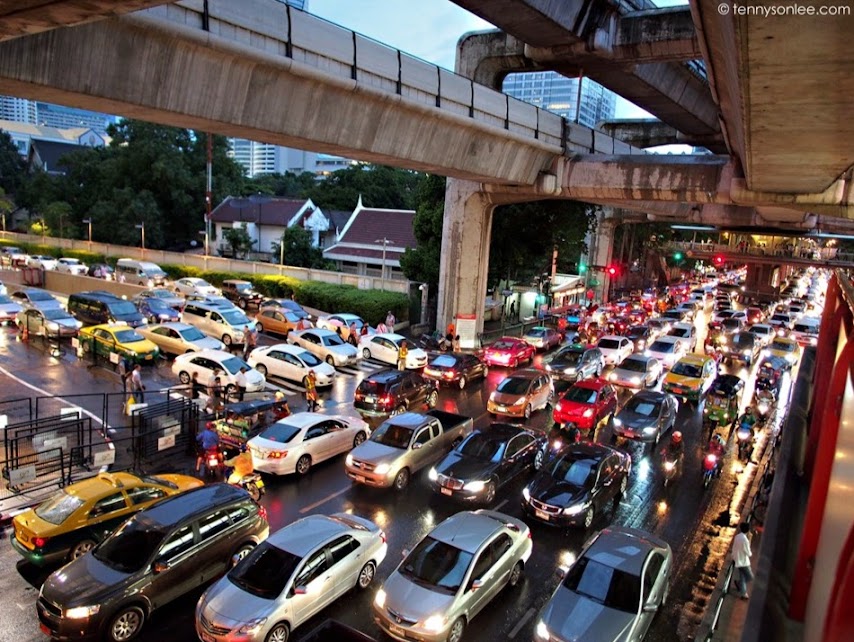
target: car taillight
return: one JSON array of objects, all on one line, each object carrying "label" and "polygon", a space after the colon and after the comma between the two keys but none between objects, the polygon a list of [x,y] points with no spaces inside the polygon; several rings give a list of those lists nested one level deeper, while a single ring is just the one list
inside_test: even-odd
[{"label": "car taillight", "polygon": [[387,537],[384,531],[381,530],[379,534],[381,540],[384,544],[387,543]]},{"label": "car taillight", "polygon": [[452,379],[454,375],[454,372],[452,371],[447,371],[442,375],[447,379]]},{"label": "car taillight", "polygon": [[362,393],[358,391],[355,394],[355,399],[356,401],[360,401],[364,400],[365,395]]},{"label": "car taillight", "polygon": [[386,395],[380,398],[378,403],[382,405],[391,405],[392,403],[392,398],[390,395]]},{"label": "car taillight", "polygon": [[49,539],[50,538],[40,537],[34,537],[33,542],[34,546],[38,548],[43,548],[47,543]]},{"label": "car taillight", "polygon": [[262,519],[266,521],[268,520],[268,515],[267,510],[264,506],[259,506],[259,510],[258,514]]},{"label": "car taillight", "polygon": [[530,529],[528,529],[527,534],[526,533],[527,538],[532,540],[532,533]]},{"label": "car taillight", "polygon": [[555,408],[556,411],[558,412],[562,412],[563,410],[562,402],[558,402],[558,403]]},{"label": "car taillight", "polygon": [[270,451],[267,456],[268,459],[284,459],[287,455],[287,451]]}]

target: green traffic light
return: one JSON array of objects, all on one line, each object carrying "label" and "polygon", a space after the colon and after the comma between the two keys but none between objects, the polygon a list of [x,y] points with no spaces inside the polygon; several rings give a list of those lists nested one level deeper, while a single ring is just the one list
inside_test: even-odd
[{"label": "green traffic light", "polygon": [[683,256],[684,255],[680,252],[676,252],[673,257],[676,261],[678,261],[682,260]]},{"label": "green traffic light", "polygon": [[587,269],[587,267],[585,264],[581,263],[580,265],[579,263],[578,270],[579,274],[583,274],[586,273]]}]

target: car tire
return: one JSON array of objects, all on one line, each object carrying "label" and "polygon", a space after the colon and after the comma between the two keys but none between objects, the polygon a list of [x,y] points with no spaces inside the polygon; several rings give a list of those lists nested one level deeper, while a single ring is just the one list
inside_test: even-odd
[{"label": "car tire", "polygon": [[376,571],[376,566],[373,561],[369,561],[361,569],[357,577],[356,588],[359,590],[365,590],[372,584]]},{"label": "car tire", "polygon": [[511,588],[515,588],[520,582],[523,578],[524,572],[524,566],[522,562],[518,561],[511,570],[508,579],[508,584]]},{"label": "car tire", "polygon": [[302,476],[308,473],[311,467],[311,458],[308,454],[303,454],[298,460],[296,464],[295,469],[298,475]]},{"label": "car tire", "polygon": [[455,620],[450,629],[448,635],[447,642],[461,642],[465,628],[465,619],[461,617]]},{"label": "car tire", "polygon": [[531,418],[532,413],[532,408],[530,404],[527,404],[524,411],[524,417],[526,420]]},{"label": "car tire", "polygon": [[256,323],[256,329],[258,333],[264,333],[265,331],[263,325],[260,323]]},{"label": "car tire", "polygon": [[127,642],[137,637],[144,624],[146,618],[145,613],[141,607],[136,605],[122,607],[110,620],[107,628],[105,638],[111,642]]},{"label": "car tire", "polygon": [[241,298],[239,298],[237,303],[238,307],[243,310],[245,310],[247,306],[245,299]]},{"label": "car tire", "polygon": [[486,484],[483,500],[483,505],[490,505],[494,501],[496,494],[496,487],[494,482],[492,480]]},{"label": "car tire", "polygon": [[333,367],[335,367],[335,363],[334,358],[330,355],[328,355],[325,360],[327,364]]},{"label": "car tire", "polygon": [[467,381],[466,377],[463,375],[459,378],[458,382],[458,386],[460,390],[462,390],[466,387]]},{"label": "car tire", "polygon": [[410,478],[410,474],[408,468],[403,468],[396,475],[393,483],[394,489],[398,491],[402,491],[408,486]]},{"label": "car tire", "polygon": [[226,348],[230,348],[232,344],[233,341],[231,336],[227,334],[224,334],[221,338],[222,343],[225,344]]},{"label": "car tire", "polygon": [[624,496],[626,492],[628,483],[628,475],[624,475],[621,481],[618,493],[618,496]]},{"label": "car tire", "polygon": [[431,409],[435,408],[438,402],[438,393],[436,390],[432,390],[428,395],[426,401],[426,405]]},{"label": "car tire", "polygon": [[280,622],[273,627],[267,635],[264,642],[288,642],[290,634],[290,630],[288,624],[284,622]]},{"label": "car tire", "polygon": [[97,544],[94,540],[86,538],[81,540],[74,545],[69,552],[68,560],[71,561],[80,557],[93,548]]},{"label": "car tire", "polygon": [[593,523],[595,515],[594,507],[591,505],[586,512],[583,525],[585,529],[589,529]]},{"label": "car tire", "polygon": [[189,385],[191,378],[190,374],[185,371],[181,371],[178,376],[180,383],[184,385]]},{"label": "car tire", "polygon": [[538,450],[534,457],[533,468],[538,471],[541,470],[545,462],[545,447]]},{"label": "car tire", "polygon": [[251,553],[251,552],[255,547],[255,545],[251,543],[245,543],[238,547],[232,555],[230,559],[231,566],[234,566]]},{"label": "car tire", "polygon": [[362,444],[367,438],[367,434],[363,431],[359,431],[354,437],[353,444],[353,448],[355,448]]},{"label": "car tire", "polygon": [[370,350],[366,347],[367,348],[363,348],[362,354],[364,359],[370,359],[372,358]]},{"label": "car tire", "polygon": [[263,364],[259,363],[257,364],[256,364],[255,368],[261,375],[265,377],[266,380],[268,373],[267,367]]}]

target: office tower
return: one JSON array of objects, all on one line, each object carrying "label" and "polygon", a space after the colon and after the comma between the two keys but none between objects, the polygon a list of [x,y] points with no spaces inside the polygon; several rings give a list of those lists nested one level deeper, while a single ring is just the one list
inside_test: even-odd
[{"label": "office tower", "polygon": [[[578,100],[578,78],[570,78],[551,71],[509,74],[504,80],[503,91],[511,96],[562,116],[571,121],[576,121],[576,104]],[[616,95],[590,79],[583,78],[581,86],[580,107],[577,121],[581,124],[593,128],[600,121],[614,118]]]}]

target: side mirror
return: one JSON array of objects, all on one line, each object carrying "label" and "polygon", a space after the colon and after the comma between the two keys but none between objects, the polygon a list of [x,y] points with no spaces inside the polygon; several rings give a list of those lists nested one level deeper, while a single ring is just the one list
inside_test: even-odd
[{"label": "side mirror", "polygon": [[307,594],[307,588],[304,586],[298,586],[294,588],[294,594],[297,595],[303,595]]},{"label": "side mirror", "polygon": [[152,570],[154,574],[159,574],[169,569],[170,567],[168,563],[160,561],[153,563]]},{"label": "side mirror", "polygon": [[556,569],[556,574],[559,579],[562,580],[566,577],[568,571],[568,567],[562,566],[561,566]]},{"label": "side mirror", "polygon": [[412,449],[415,450],[421,449],[423,446],[423,444],[421,443],[415,443],[414,445],[413,443]]},{"label": "side mirror", "polygon": [[474,592],[482,588],[484,584],[484,582],[480,579],[478,579],[473,581],[471,587],[471,591]]},{"label": "side mirror", "polygon": [[405,548],[402,551],[401,555],[404,559],[405,558],[409,555],[409,550]]},{"label": "side mirror", "polygon": [[650,601],[643,607],[643,611],[649,613],[653,613],[657,611],[658,610],[658,606],[655,602],[651,601]]}]

